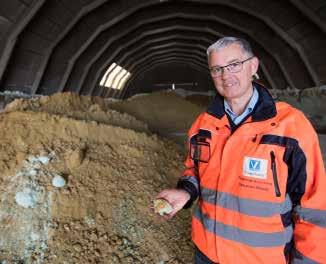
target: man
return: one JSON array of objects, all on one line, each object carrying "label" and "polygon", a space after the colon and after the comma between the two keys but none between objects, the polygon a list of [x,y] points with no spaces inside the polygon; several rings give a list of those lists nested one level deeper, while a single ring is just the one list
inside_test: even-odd
[{"label": "man", "polygon": [[192,221],[192,239],[196,247],[195,263],[218,263],[222,264],[243,263],[253,264],[272,263],[326,263],[326,176],[317,136],[314,130],[303,114],[289,105],[281,102],[275,103],[267,90],[252,80],[257,71],[259,62],[252,52],[249,43],[242,39],[231,37],[223,37],[207,49],[209,68],[218,94],[206,112],[200,115],[189,130],[189,154],[185,162],[186,168],[175,189],[162,190],[156,197],[166,199],[174,208],[166,218],[172,218],[180,209],[190,207],[192,202],[198,198]]}]

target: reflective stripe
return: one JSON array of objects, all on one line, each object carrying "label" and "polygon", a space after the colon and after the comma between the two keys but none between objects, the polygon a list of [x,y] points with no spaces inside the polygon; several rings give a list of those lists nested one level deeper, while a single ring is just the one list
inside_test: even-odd
[{"label": "reflective stripe", "polygon": [[192,183],[197,190],[198,191],[199,191],[199,187],[198,180],[195,176],[183,176],[179,178],[179,181],[188,181]]},{"label": "reflective stripe", "polygon": [[263,232],[248,231],[232,226],[224,224],[208,217],[202,213],[197,205],[194,212],[194,217],[200,221],[204,226],[206,230],[216,235],[224,238],[230,240],[235,241],[254,247],[272,247],[285,245],[288,242],[292,240],[293,230],[292,226],[285,227],[284,232],[263,233]]},{"label": "reflective stripe", "polygon": [[317,264],[319,263],[305,256],[297,250],[295,249],[292,250],[293,260],[292,259],[291,264]]},{"label": "reflective stripe", "polygon": [[299,217],[305,221],[306,221],[321,227],[326,228],[326,212],[325,210],[311,209],[307,208],[303,208],[300,206],[296,206],[294,210]]},{"label": "reflective stripe", "polygon": [[216,205],[218,205],[224,208],[242,213],[248,215],[252,216],[265,217],[269,217],[276,214],[284,214],[287,212],[291,211],[292,207],[292,203],[290,198],[287,194],[284,203],[277,203],[260,201],[251,199],[241,198],[237,196],[230,194],[222,192],[217,192],[217,191],[204,188],[201,188],[201,196],[204,201]]}]

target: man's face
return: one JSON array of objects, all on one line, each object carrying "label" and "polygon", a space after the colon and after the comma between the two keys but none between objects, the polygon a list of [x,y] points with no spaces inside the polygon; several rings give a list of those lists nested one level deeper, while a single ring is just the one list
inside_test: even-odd
[{"label": "man's face", "polygon": [[[245,101],[252,92],[252,76],[257,72],[258,66],[258,60],[255,56],[253,58],[243,63],[242,70],[236,73],[231,73],[224,67],[222,73],[219,77],[212,77],[216,88],[220,95],[227,99],[227,100],[240,99],[240,101],[243,97]],[[232,44],[216,52],[211,52],[209,56],[208,61],[209,68],[225,66],[235,62],[240,62],[245,60],[250,57],[242,51],[241,47],[237,44]]]}]

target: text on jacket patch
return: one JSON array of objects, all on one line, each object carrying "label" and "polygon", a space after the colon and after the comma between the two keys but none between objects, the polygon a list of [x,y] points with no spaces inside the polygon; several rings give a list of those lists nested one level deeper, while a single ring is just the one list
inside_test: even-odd
[{"label": "text on jacket patch", "polygon": [[268,160],[251,157],[245,156],[243,164],[243,174],[244,176],[256,178],[261,179],[267,179],[267,170]]}]

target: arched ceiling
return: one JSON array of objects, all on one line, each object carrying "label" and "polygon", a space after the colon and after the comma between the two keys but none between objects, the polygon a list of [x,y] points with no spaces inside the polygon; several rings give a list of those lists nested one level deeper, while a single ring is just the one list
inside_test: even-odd
[{"label": "arched ceiling", "polygon": [[[109,96],[128,96],[142,91],[141,87],[149,76],[165,75],[167,80],[178,73],[173,69],[190,68],[196,73],[186,77],[191,81],[196,82],[210,78],[207,69],[206,48],[221,36],[230,35],[243,37],[249,40],[261,62],[259,73],[263,82],[271,88],[278,89],[294,88],[301,89],[326,84],[326,67],[324,60],[326,53],[326,0],[232,0],[159,0],[28,0],[2,0],[0,6],[0,68],[1,90],[18,90],[30,94],[51,94],[55,92],[71,91],[86,95]],[[123,91],[110,91],[98,84],[113,61],[131,73],[131,77],[126,84]],[[162,70],[167,63],[168,69]]]}]

